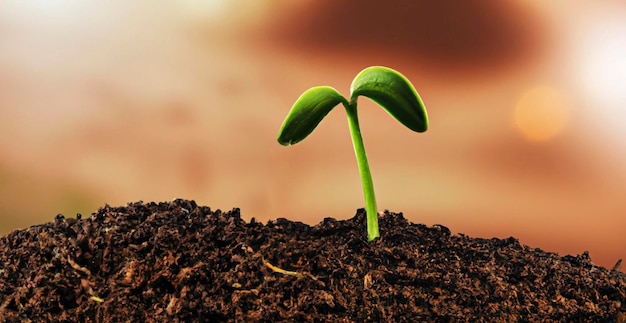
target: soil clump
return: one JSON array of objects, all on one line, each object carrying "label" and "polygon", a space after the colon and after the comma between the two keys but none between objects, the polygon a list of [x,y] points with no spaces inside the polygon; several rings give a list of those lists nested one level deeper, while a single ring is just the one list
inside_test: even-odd
[{"label": "soil clump", "polygon": [[431,227],[408,222],[402,214],[386,212],[380,218],[381,239],[367,243],[364,209],[347,221],[328,218],[313,226],[280,218],[266,223],[242,220],[238,208],[225,213],[181,199],[163,203],[132,203],[122,207],[105,206],[87,218],[69,218],[59,215],[52,222],[12,232],[0,239],[0,322],[221,322],[411,322],[422,321],[551,322],[626,322],[626,275],[615,268],[611,270],[593,264],[588,254],[562,256],[520,244],[517,239],[483,239],[451,234],[449,229],[439,224]]}]

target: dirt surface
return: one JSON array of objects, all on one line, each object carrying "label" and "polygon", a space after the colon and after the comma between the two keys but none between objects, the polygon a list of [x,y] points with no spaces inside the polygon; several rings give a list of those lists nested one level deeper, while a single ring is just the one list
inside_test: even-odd
[{"label": "dirt surface", "polygon": [[626,322],[626,274],[593,265],[588,254],[564,257],[520,244],[516,239],[479,239],[453,234],[444,226],[429,227],[410,223],[400,214],[386,212],[380,219],[381,238],[371,243],[366,242],[365,216],[362,209],[351,219],[342,221],[326,218],[316,226],[280,219],[265,224],[241,219],[238,208],[226,213],[199,206],[193,201],[178,200],[167,203],[134,203],[124,207],[105,207],[85,219],[66,218],[59,214],[53,222],[12,232],[0,239],[0,322],[76,321],[81,322],[186,322],[205,321],[327,322],[506,321]]}]

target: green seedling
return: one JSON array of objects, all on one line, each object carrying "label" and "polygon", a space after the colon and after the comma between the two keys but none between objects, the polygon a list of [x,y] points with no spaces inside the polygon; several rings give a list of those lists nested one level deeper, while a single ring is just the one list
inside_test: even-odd
[{"label": "green seedling", "polygon": [[300,142],[308,136],[334,107],[342,103],[346,111],[351,135],[362,182],[366,205],[367,219],[368,241],[372,241],[380,236],[378,226],[378,214],[372,179],[358,121],[357,106],[357,100],[359,96],[366,96],[381,106],[393,117],[403,125],[416,132],[425,132],[428,127],[428,119],[424,105],[410,81],[400,73],[387,67],[377,66],[364,69],[356,76],[351,85],[349,101],[331,87],[325,86],[314,87],[304,92],[294,104],[284,121],[278,135],[278,143],[287,146]]}]

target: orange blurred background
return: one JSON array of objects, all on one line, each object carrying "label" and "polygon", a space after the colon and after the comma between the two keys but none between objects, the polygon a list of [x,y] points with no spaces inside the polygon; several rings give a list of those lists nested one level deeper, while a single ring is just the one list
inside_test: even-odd
[{"label": "orange blurred background", "polygon": [[427,106],[431,128],[421,135],[407,130],[369,100],[360,100],[360,120],[380,208],[403,213],[411,222],[447,225],[453,232],[478,237],[518,237],[521,243],[565,255],[589,251],[594,262],[609,268],[626,255],[626,4],[622,1],[434,1],[412,0],[398,1],[348,0],[300,1],[274,0],[238,1],[217,0],[84,2],[77,0],[0,2],[0,234],[52,220],[57,213],[90,215],[106,203],[117,206],[136,201],[165,201],[180,197],[225,210],[240,206],[244,218],[262,220],[283,217],[315,225],[325,217],[349,218],[365,203],[344,111],[340,107],[330,114],[313,134],[297,146],[283,147],[276,142],[277,131],[294,101],[308,87],[329,84],[347,96],[352,78],[367,65],[384,65],[399,70],[412,81]]}]

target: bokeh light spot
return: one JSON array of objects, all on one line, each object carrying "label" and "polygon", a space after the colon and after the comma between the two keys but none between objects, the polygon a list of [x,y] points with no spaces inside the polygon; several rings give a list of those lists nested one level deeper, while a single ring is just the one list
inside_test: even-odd
[{"label": "bokeh light spot", "polygon": [[572,41],[572,47],[568,50],[572,53],[571,64],[572,78],[578,81],[579,91],[582,95],[588,114],[587,120],[595,125],[590,126],[598,135],[602,136],[601,140],[611,145],[611,150],[618,151],[620,156],[626,157],[624,150],[626,146],[626,21],[626,11],[617,9],[626,8],[622,6],[606,9],[595,17],[589,18],[589,22],[579,27]]},{"label": "bokeh light spot", "polygon": [[514,123],[517,129],[527,140],[535,142],[549,140],[564,130],[567,122],[569,112],[565,97],[562,93],[552,86],[542,85],[530,89],[523,93],[517,102],[514,112]]}]

